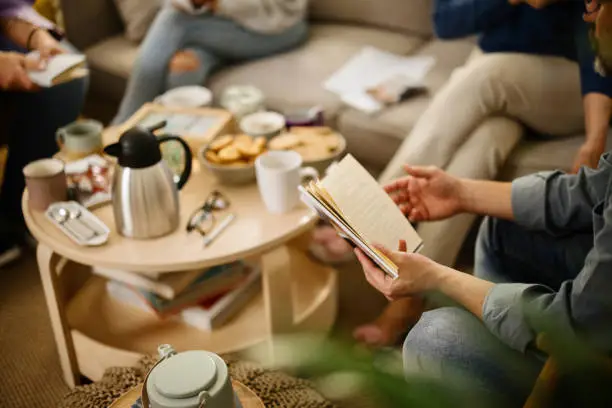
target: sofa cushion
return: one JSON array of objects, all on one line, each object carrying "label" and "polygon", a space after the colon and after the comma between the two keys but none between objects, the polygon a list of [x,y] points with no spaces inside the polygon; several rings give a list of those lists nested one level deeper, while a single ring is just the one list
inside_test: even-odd
[{"label": "sofa cushion", "polygon": [[392,30],[401,31],[424,36],[431,36],[433,32],[431,20],[431,10],[432,4],[431,0],[312,0],[310,7],[310,17],[317,20],[344,22],[382,27]]},{"label": "sofa cushion", "polygon": [[[524,175],[546,170],[557,169],[565,171],[570,171],[573,164],[574,156],[585,139],[584,135],[577,135],[572,137],[543,139],[534,137],[528,137],[522,142],[517,147],[508,159],[500,176],[504,180],[510,180]],[[608,137],[607,150],[612,149],[612,132],[609,132]]]},{"label": "sofa cushion", "polygon": [[342,105],[337,96],[323,89],[323,82],[364,46],[369,45],[398,54],[408,54],[424,43],[420,38],[369,28],[345,25],[325,24],[313,24],[309,41],[302,47],[288,53],[224,69],[214,76],[209,85],[215,94],[219,95],[223,88],[235,84],[249,84],[259,87],[266,94],[267,104],[271,109],[281,110],[286,108],[322,106],[328,118],[333,118],[338,112]]},{"label": "sofa cushion", "polygon": [[96,44],[85,51],[91,73],[91,80],[90,89],[92,93],[101,95],[109,99],[119,101],[124,93],[127,79],[132,69],[138,53],[138,45],[130,41],[123,35],[116,35]]},{"label": "sofa cushion", "polygon": [[137,42],[141,41],[144,37],[160,8],[162,4],[162,0],[114,0],[125,27],[125,34],[126,38],[132,41]]},{"label": "sofa cushion", "polygon": [[414,55],[435,57],[436,63],[425,78],[425,84],[429,90],[428,94],[412,98],[398,105],[390,107],[375,115],[369,115],[354,109],[347,109],[342,112],[337,121],[339,129],[347,139],[349,151],[361,160],[379,169],[383,169],[428,105],[432,97],[446,82],[452,71],[463,64],[475,46],[471,40],[444,41],[435,40],[428,43],[414,54]]}]

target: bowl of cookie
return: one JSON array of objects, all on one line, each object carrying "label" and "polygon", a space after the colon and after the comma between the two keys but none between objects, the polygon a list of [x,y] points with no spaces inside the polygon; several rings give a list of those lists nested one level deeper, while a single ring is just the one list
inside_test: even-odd
[{"label": "bowl of cookie", "polygon": [[199,158],[202,164],[206,168],[223,184],[237,185],[251,183],[256,179],[254,164],[256,158],[261,154],[269,150],[294,150],[301,155],[305,166],[310,166],[316,168],[322,176],[328,166],[342,155],[346,148],[346,140],[338,133],[327,127],[293,127],[287,131],[269,140],[265,137],[254,137],[246,134],[228,135],[219,136],[200,150]]},{"label": "bowl of cookie", "polygon": [[289,131],[270,139],[267,145],[268,150],[292,150],[298,152],[302,157],[305,166],[314,167],[322,177],[325,173],[326,169],[344,153],[346,149],[346,141],[344,137],[330,128],[325,126],[306,126],[302,127],[296,126],[289,129]]},{"label": "bowl of cookie", "polygon": [[260,137],[254,138],[248,135],[242,134],[236,135],[226,135],[220,136],[215,139],[209,144],[201,149],[199,156],[201,162],[222,184],[231,184],[236,185],[249,183],[255,181],[255,176],[254,161],[260,154],[266,151],[266,146],[267,142],[265,137]]}]

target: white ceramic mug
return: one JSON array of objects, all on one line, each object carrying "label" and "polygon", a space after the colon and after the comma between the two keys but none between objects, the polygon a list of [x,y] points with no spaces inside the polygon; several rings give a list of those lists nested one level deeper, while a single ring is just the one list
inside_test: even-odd
[{"label": "white ceramic mug", "polygon": [[317,178],[319,175],[316,169],[309,167],[302,167],[302,159],[299,153],[292,151],[270,151],[259,156],[255,161],[255,165],[257,180],[261,196],[269,212],[277,214],[291,211],[299,204],[299,194],[298,187],[305,178]]}]

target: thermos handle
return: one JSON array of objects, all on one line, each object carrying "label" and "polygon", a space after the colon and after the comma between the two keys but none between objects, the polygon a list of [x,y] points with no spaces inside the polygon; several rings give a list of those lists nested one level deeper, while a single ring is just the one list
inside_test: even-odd
[{"label": "thermos handle", "polygon": [[59,128],[56,132],[56,142],[59,148],[62,149],[65,143],[65,136],[66,132],[65,128]]},{"label": "thermos handle", "polygon": [[192,168],[192,161],[193,157],[190,149],[186,142],[181,138],[177,136],[167,135],[158,137],[159,144],[169,141],[174,140],[178,141],[182,145],[185,155],[185,163],[183,171],[180,176],[176,184],[179,191],[185,185],[189,178],[191,174]]}]

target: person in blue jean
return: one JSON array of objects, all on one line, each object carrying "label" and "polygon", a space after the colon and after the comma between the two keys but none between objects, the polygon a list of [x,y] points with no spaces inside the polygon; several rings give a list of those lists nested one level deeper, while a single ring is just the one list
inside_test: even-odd
[{"label": "person in blue jean", "polygon": [[[604,355],[612,353],[612,190],[612,152],[602,154],[597,169],[582,167],[576,175],[556,171],[529,175],[507,183],[456,178],[435,167],[405,167],[408,176],[386,185],[385,189],[412,222],[423,222],[445,219],[462,212],[486,216],[477,238],[474,275],[465,274],[437,263],[421,255],[402,252],[405,245],[399,244],[399,250],[380,249],[399,266],[399,278],[394,280],[387,276],[360,251],[355,250],[369,283],[390,299],[419,298],[431,293],[441,294],[456,305],[426,311],[405,339],[403,353],[405,371],[425,373],[445,378],[456,383],[467,378],[485,391],[501,398],[511,406],[522,406],[533,387],[546,358],[536,347],[537,336],[549,330],[551,324],[565,336],[583,342]],[[590,3],[585,18],[600,25],[595,31],[597,58],[585,40],[588,27],[577,21],[575,28],[582,58],[588,57],[605,72],[610,66],[612,48],[605,33],[612,28],[612,9]],[[528,0],[539,7],[545,5],[543,0]],[[576,10],[577,19],[581,18],[581,5]],[[585,65],[587,71],[595,65]]]},{"label": "person in blue jean", "polygon": [[213,71],[223,66],[247,61],[288,51],[300,45],[307,39],[308,31],[305,19],[308,0],[190,0],[194,8],[206,8],[200,13],[185,9],[176,2],[170,2],[157,15],[141,46],[140,54],[128,83],[127,90],[113,123],[123,123],[145,103],[151,101],[165,91],[176,87],[190,85],[203,85]]},{"label": "person in blue jean", "polygon": [[[40,89],[31,82],[26,70],[43,68],[47,57],[60,53],[69,52],[71,46],[60,41],[61,37],[53,25],[35,12],[31,6],[34,1],[18,0],[0,0],[0,115],[3,120],[0,124],[3,142],[8,142],[8,155],[0,195],[0,267],[19,258],[26,233],[26,229],[21,210],[21,198],[24,187],[23,168],[30,162],[38,159],[52,156],[57,150],[55,135],[57,129],[77,119],[83,106],[87,85],[87,78],[81,79],[46,89]],[[26,52],[36,50],[42,55],[39,61],[26,59]]]}]

